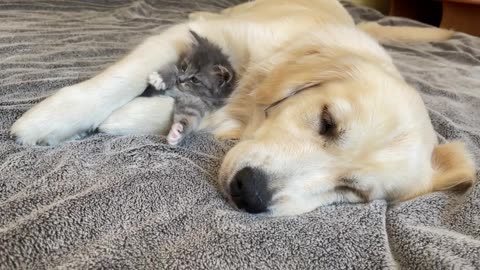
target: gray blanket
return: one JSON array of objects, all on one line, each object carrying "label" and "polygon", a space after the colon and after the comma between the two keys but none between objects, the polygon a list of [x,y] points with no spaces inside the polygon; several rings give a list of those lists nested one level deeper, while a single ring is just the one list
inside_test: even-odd
[{"label": "gray blanket", "polygon": [[[197,134],[178,148],[168,147],[163,136],[127,136],[119,137],[97,134],[83,140],[68,142],[58,147],[25,147],[14,143],[8,136],[8,128],[24,112],[59,88],[91,77],[123,55],[143,38],[185,18],[188,12],[194,10],[215,10],[240,2],[233,0],[34,0],[0,0],[0,269],[144,269],[163,268],[245,269],[371,269],[400,267],[410,269],[480,269],[480,184],[464,195],[446,192],[430,194],[398,205],[389,205],[384,201],[326,206],[301,216],[276,218],[263,218],[236,211],[223,200],[216,188],[216,174],[223,156],[234,143],[218,141],[207,134]],[[421,92],[441,140],[462,139],[480,163],[480,39],[459,33],[450,41],[430,44],[386,46],[407,81]],[[417,25],[411,20],[385,17],[372,10],[345,4],[357,20],[380,20],[383,24],[400,25]]]}]

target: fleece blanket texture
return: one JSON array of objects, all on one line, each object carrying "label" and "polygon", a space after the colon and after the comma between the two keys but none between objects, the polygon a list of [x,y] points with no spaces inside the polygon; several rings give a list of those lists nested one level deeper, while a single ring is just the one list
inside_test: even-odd
[{"label": "fleece blanket texture", "polygon": [[[237,211],[225,202],[216,189],[216,175],[223,156],[236,142],[218,141],[207,134],[196,134],[178,148],[169,147],[163,136],[115,136],[97,134],[82,140],[67,142],[57,147],[26,147],[17,144],[8,137],[8,129],[21,114],[60,88],[89,78],[115,61],[147,36],[182,20],[193,10],[217,10],[241,2],[236,0],[35,0],[1,0],[0,5],[0,269],[388,269],[392,268],[419,269],[480,269],[480,186],[478,182],[468,193],[458,194],[448,192],[434,193],[394,206],[380,200],[364,204],[347,204],[326,206],[296,217],[264,218]],[[463,140],[476,158],[477,168],[480,160],[480,39],[458,32],[450,41],[427,44],[385,46],[407,81],[421,92],[441,141],[457,139]],[[390,25],[423,25],[410,20],[383,16],[374,10],[343,3],[357,21],[377,21]]]}]

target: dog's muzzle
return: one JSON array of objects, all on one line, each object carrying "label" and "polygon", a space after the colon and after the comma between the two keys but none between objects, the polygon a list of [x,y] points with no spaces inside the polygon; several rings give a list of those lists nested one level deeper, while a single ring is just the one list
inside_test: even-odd
[{"label": "dog's muzzle", "polygon": [[272,196],[271,192],[269,192],[267,185],[267,174],[258,168],[246,167],[236,173],[230,185],[230,196],[237,207],[251,213],[259,213],[266,212]]}]

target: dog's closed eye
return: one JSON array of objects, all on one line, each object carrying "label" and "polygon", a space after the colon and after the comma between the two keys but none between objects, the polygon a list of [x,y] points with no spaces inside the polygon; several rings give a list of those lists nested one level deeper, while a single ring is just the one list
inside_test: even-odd
[{"label": "dog's closed eye", "polygon": [[335,139],[338,135],[338,131],[337,124],[331,113],[328,108],[328,106],[324,106],[320,116],[319,133],[321,135],[327,138],[328,139]]}]

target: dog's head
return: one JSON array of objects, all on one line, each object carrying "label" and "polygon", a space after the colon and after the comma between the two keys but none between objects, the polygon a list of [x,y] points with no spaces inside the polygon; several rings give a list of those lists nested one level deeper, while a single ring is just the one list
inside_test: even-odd
[{"label": "dog's head", "polygon": [[257,118],[261,118],[226,156],[221,168],[219,181],[222,189],[237,207],[252,213],[266,212],[275,215],[292,215],[311,211],[319,206],[336,202],[364,202],[376,199],[402,200],[430,191],[471,184],[474,178],[472,163],[460,144],[437,145],[436,136],[424,105],[418,93],[406,84],[388,59],[362,56],[351,52],[339,51],[326,53],[312,48],[303,48],[290,53],[288,59],[275,65],[257,86],[252,94],[255,98]]}]

